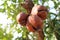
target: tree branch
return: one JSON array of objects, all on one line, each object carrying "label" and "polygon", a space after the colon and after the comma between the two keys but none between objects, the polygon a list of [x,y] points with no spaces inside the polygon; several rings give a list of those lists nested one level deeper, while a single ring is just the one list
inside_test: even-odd
[{"label": "tree branch", "polygon": [[38,40],[44,40],[44,35],[43,31],[38,31]]},{"label": "tree branch", "polygon": [[21,6],[26,9],[29,14],[31,13],[32,8],[34,5],[32,1],[33,0],[24,0],[24,1],[22,4],[21,2]]}]

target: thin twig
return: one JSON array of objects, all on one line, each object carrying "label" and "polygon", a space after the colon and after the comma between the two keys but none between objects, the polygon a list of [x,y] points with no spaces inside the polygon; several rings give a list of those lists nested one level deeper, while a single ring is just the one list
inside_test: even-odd
[{"label": "thin twig", "polygon": [[32,8],[34,5],[32,1],[33,0],[24,0],[24,1],[22,4],[21,2],[21,6],[26,9],[29,14],[31,13]]}]

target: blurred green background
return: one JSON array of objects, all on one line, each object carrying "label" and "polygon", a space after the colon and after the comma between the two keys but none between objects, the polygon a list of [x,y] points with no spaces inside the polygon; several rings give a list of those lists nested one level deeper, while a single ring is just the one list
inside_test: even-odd
[{"label": "blurred green background", "polygon": [[[21,11],[26,12],[26,10],[19,4],[22,2],[24,2],[24,0],[0,0],[0,40],[37,40],[37,34],[30,32],[25,28],[27,27],[22,27],[16,22],[16,18],[17,14]],[[46,20],[44,20],[44,31],[43,29],[45,37],[44,40],[60,40],[60,0],[33,0],[33,3],[36,4],[43,5],[47,7],[49,11],[48,15]]]}]

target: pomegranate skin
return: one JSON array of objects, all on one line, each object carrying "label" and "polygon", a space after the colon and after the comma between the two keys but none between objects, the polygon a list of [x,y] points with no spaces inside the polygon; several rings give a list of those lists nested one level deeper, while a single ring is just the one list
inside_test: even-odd
[{"label": "pomegranate skin", "polygon": [[35,32],[34,28],[33,27],[29,22],[30,21],[27,21],[26,28],[31,32]]},{"label": "pomegranate skin", "polygon": [[31,26],[32,24],[34,28],[39,29],[43,29],[43,21],[39,16],[35,15],[33,17],[32,15],[28,17],[28,20],[31,24]]},{"label": "pomegranate skin", "polygon": [[37,16],[38,15],[42,20],[45,20],[47,17],[47,12],[43,11],[42,12],[38,12]]},{"label": "pomegranate skin", "polygon": [[28,14],[23,13],[25,12],[21,12],[17,15],[17,19],[16,17],[18,24],[19,24],[23,26],[26,26]]},{"label": "pomegranate skin", "polygon": [[45,20],[47,17],[48,11],[46,7],[44,6],[37,5],[33,7],[31,13],[31,15],[37,15],[43,20]]}]

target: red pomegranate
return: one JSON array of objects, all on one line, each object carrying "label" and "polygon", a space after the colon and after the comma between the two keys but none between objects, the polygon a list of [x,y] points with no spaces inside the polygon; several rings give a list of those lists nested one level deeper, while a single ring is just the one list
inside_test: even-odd
[{"label": "red pomegranate", "polygon": [[34,28],[39,29],[43,29],[43,21],[39,16],[35,15],[33,17],[32,15],[28,17],[28,21],[29,21],[31,25],[33,25]]},{"label": "red pomegranate", "polygon": [[27,21],[28,14],[23,13],[25,12],[20,12],[17,16],[17,21],[20,25],[25,26]]},{"label": "red pomegranate", "polygon": [[45,20],[47,17],[48,10],[46,10],[48,9],[44,6],[37,5],[33,7],[31,13],[31,15],[38,15],[41,19]]}]

